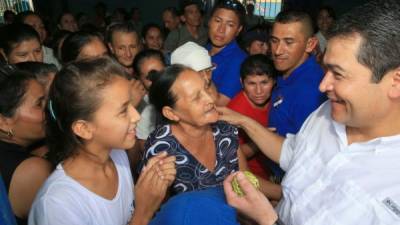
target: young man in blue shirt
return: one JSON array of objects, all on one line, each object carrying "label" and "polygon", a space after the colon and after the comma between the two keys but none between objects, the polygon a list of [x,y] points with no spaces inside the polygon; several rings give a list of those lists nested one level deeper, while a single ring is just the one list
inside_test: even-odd
[{"label": "young man in blue shirt", "polygon": [[212,62],[216,67],[212,75],[212,80],[216,87],[219,94],[215,104],[221,106],[225,106],[237,93],[241,91],[240,74],[240,65],[247,56],[245,52],[239,47],[235,39],[239,34],[243,27],[245,15],[245,10],[242,4],[235,0],[222,0],[213,9],[209,23],[209,31],[208,33],[211,44],[207,46],[212,59]]},{"label": "young man in blue shirt", "polygon": [[[276,132],[280,135],[285,137],[289,133],[296,134],[309,114],[319,107],[326,99],[325,94],[321,93],[318,89],[319,84],[323,77],[323,70],[311,53],[317,45],[318,41],[314,36],[312,21],[310,17],[307,13],[299,11],[287,11],[279,13],[274,24],[270,41],[271,43],[272,57],[276,69],[281,72],[282,76],[278,77],[276,86],[272,93],[271,100],[272,106],[269,117],[269,126],[276,128]],[[278,178],[283,176],[283,171],[276,166],[273,166],[274,173]]]}]

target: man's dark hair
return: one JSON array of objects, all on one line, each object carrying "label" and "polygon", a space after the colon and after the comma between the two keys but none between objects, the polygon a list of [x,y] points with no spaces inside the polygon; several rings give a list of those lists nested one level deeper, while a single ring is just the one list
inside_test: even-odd
[{"label": "man's dark hair", "polygon": [[186,7],[193,5],[196,5],[200,11],[200,2],[196,0],[183,0],[182,2],[181,0],[179,12],[180,15],[184,15]]},{"label": "man's dark hair", "polygon": [[357,56],[358,62],[372,70],[372,81],[378,83],[386,73],[400,66],[400,22],[400,3],[396,0],[374,0],[355,8],[341,17],[328,35],[328,39],[339,37],[345,38],[360,35],[362,39],[359,48]]},{"label": "man's dark hair", "polygon": [[240,72],[240,76],[243,82],[248,76],[253,75],[258,75],[263,76],[265,75],[270,78],[274,80],[276,79],[278,73],[277,72],[274,67],[273,61],[267,56],[262,54],[255,54],[257,55],[252,55],[246,58],[241,65]]},{"label": "man's dark hair", "polygon": [[164,9],[163,12],[163,13],[166,12],[170,12],[173,16],[174,17],[179,17],[179,13],[177,9],[178,8],[172,7],[168,7]]},{"label": "man's dark hair", "polygon": [[219,9],[225,9],[233,11],[235,13],[239,20],[239,25],[243,26],[245,23],[246,10],[242,3],[237,0],[220,0],[213,8],[211,12],[211,16],[212,15]]},{"label": "man's dark hair", "polygon": [[113,35],[115,32],[132,33],[136,34],[138,38],[139,39],[140,39],[138,31],[137,31],[132,23],[125,22],[127,23],[115,23],[111,25],[107,28],[106,35],[106,40],[108,43],[112,43]]},{"label": "man's dark hair", "polygon": [[279,13],[275,19],[275,23],[279,23],[286,24],[290,23],[301,22],[304,28],[305,34],[308,38],[314,35],[314,31],[313,22],[309,14],[303,11],[297,10],[286,10],[288,11],[283,11]]}]

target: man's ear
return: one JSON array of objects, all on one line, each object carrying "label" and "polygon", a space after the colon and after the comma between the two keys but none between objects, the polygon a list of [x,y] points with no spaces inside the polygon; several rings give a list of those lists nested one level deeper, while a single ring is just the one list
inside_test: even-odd
[{"label": "man's ear", "polygon": [[114,50],[111,44],[112,43],[107,43],[108,47],[113,55],[114,54],[115,54]]},{"label": "man's ear", "polygon": [[315,36],[311,36],[313,37],[308,38],[306,46],[306,50],[304,50],[308,53],[312,53],[314,51],[318,44],[318,40]]},{"label": "man's ear", "polygon": [[93,134],[95,129],[91,123],[87,121],[83,120],[77,120],[79,121],[75,121],[72,125],[72,129],[75,134],[85,140],[89,140],[93,138]]},{"label": "man's ear", "polygon": [[[399,67],[389,73],[392,73],[390,77],[391,86],[388,95],[389,93],[389,97],[393,99],[400,99],[400,67]],[[388,73],[387,75],[389,75]]]},{"label": "man's ear", "polygon": [[180,119],[180,118],[171,107],[167,106],[165,106],[162,108],[162,112],[163,116],[172,121],[178,122]]},{"label": "man's ear", "polygon": [[7,63],[8,61],[8,60],[5,53],[3,48],[0,48],[0,53],[4,59],[4,61],[5,59]]},{"label": "man's ear", "polygon": [[243,27],[241,24],[237,32],[236,33],[236,37],[239,35],[243,28]]},{"label": "man's ear", "polygon": [[186,22],[186,20],[184,16],[185,15],[182,15],[179,17],[181,22],[184,23]]}]

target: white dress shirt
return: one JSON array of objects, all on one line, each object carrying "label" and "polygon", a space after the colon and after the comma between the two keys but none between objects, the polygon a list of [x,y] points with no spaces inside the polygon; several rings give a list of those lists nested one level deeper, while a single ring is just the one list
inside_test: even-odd
[{"label": "white dress shirt", "polygon": [[283,144],[280,162],[280,166],[287,172],[282,182],[283,198],[277,207],[280,219],[285,225],[313,224],[318,225],[377,225],[384,224],[391,225],[400,224],[400,135],[379,138],[365,142],[348,144],[345,126],[334,121],[331,117],[331,107],[329,102],[325,102],[320,108],[310,115],[297,135],[288,135]]}]

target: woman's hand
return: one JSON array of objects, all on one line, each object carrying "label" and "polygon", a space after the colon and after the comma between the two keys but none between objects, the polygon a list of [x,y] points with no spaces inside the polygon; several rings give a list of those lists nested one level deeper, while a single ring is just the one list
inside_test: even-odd
[{"label": "woman's hand", "polygon": [[[239,210],[239,211],[253,219],[260,225],[270,225],[274,223],[277,219],[277,215],[272,206],[266,197],[251,184],[242,172],[238,172],[230,175],[225,179],[224,184],[224,189],[228,204]],[[236,176],[239,184],[245,195],[240,197],[234,192],[231,184],[232,180]]]},{"label": "woman's hand", "polygon": [[136,225],[143,224],[147,224],[148,222],[159,207],[164,198],[165,198],[168,187],[170,186],[175,179],[176,172],[175,163],[175,156],[167,156],[166,151],[150,159],[147,164],[143,169],[135,186],[135,209],[131,223]]}]

